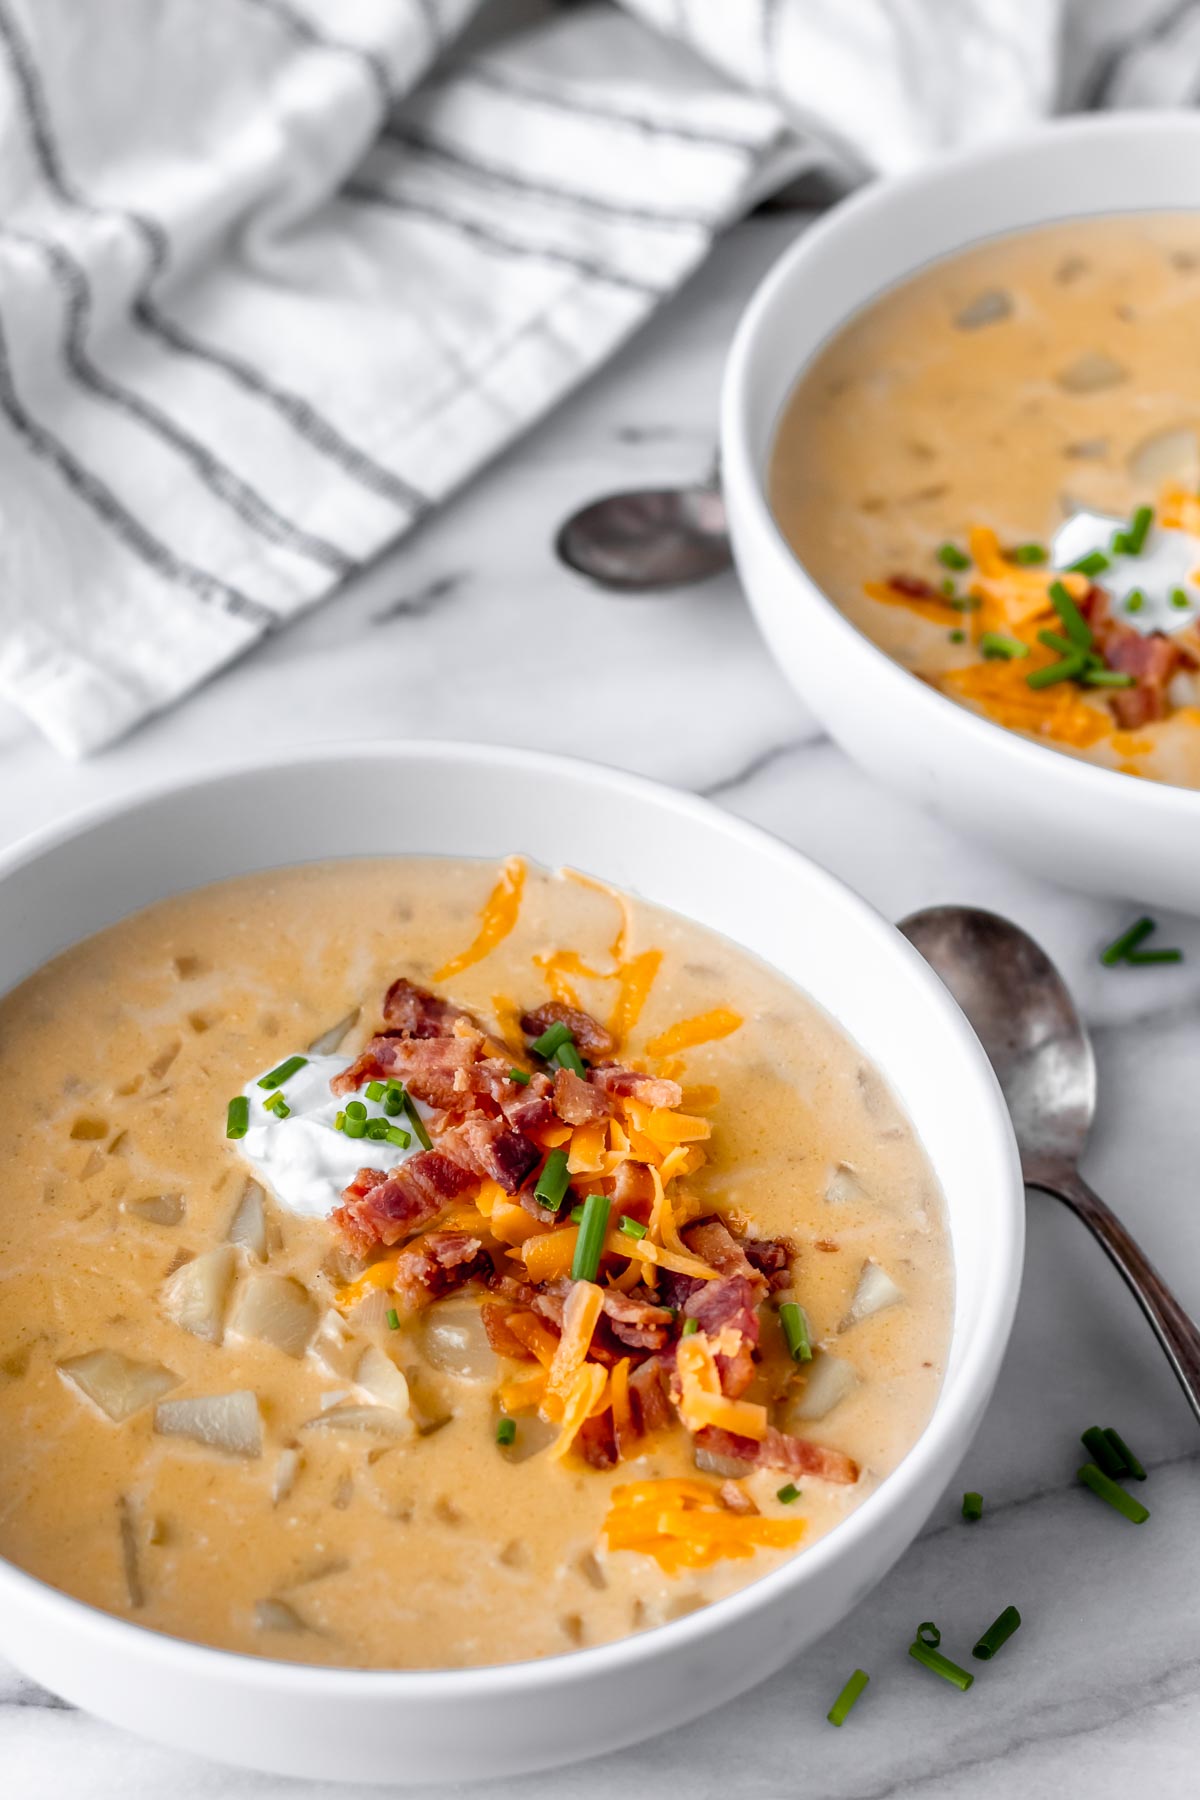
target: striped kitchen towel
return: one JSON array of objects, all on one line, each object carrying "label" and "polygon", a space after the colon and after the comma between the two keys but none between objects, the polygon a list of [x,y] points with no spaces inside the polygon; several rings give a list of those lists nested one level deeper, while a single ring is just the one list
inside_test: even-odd
[{"label": "striped kitchen towel", "polygon": [[703,258],[714,236],[784,170],[835,158],[847,174],[903,167],[945,145],[1002,132],[1051,107],[1068,80],[1076,104],[1181,98],[1179,44],[1200,57],[1200,9],[1141,0],[1082,0],[1063,25],[1059,0],[641,0],[557,8],[517,30],[530,5],[480,0],[0,0],[0,688],[65,754],[88,754],[180,697],[254,642],[336,588],[598,365]]}]

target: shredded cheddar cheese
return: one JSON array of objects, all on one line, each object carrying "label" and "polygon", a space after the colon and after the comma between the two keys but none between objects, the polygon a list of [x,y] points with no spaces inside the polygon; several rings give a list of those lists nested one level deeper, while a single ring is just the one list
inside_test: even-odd
[{"label": "shredded cheddar cheese", "polygon": [[547,1453],[551,1460],[558,1461],[565,1457],[586,1420],[605,1409],[608,1372],[597,1363],[584,1363],[576,1370],[563,1406],[561,1427],[559,1435]]},{"label": "shredded cheddar cheese", "polygon": [[594,1282],[576,1281],[572,1285],[565,1304],[562,1331],[548,1377],[548,1391],[561,1397],[573,1392],[577,1374],[584,1364],[594,1331],[602,1310],[603,1292]]},{"label": "shredded cheddar cheese", "polygon": [[676,1023],[651,1040],[647,1045],[647,1054],[654,1057],[665,1057],[713,1041],[725,1038],[740,1028],[744,1021],[742,1015],[729,1008],[717,1008],[705,1013]]},{"label": "shredded cheddar cheese", "polygon": [[702,1331],[680,1339],[676,1353],[676,1365],[681,1387],[679,1409],[681,1418],[689,1431],[696,1432],[707,1426],[714,1426],[760,1442],[767,1434],[768,1420],[766,1407],[753,1402],[731,1399],[722,1394],[713,1346]]},{"label": "shredded cheddar cheese", "polygon": [[722,1558],[750,1558],[759,1548],[792,1549],[801,1541],[807,1525],[803,1518],[774,1518],[728,1512],[721,1504],[718,1490],[709,1484],[687,1479],[663,1479],[621,1484],[614,1489],[604,1528],[610,1551],[627,1550],[653,1558],[666,1574],[707,1567]]},{"label": "shredded cheddar cheese", "polygon": [[513,930],[518,918],[526,874],[526,865],[521,857],[513,857],[508,860],[482,911],[479,932],[467,948],[436,971],[433,978],[436,983],[445,982],[483,959]]}]

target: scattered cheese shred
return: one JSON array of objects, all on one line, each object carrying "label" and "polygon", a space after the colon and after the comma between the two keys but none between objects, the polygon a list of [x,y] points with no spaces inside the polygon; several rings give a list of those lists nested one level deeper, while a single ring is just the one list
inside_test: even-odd
[{"label": "scattered cheese shred", "polygon": [[501,1410],[508,1415],[532,1410],[538,1407],[544,1396],[546,1381],[545,1369],[539,1368],[510,1377],[502,1382],[496,1393]]},{"label": "scattered cheese shred", "polygon": [[722,1558],[748,1559],[759,1549],[793,1549],[801,1540],[807,1527],[804,1518],[781,1518],[731,1512],[721,1504],[719,1490],[703,1482],[666,1479],[621,1484],[614,1489],[604,1529],[610,1550],[627,1550],[654,1558],[666,1574],[707,1567]]},{"label": "scattered cheese shred", "polygon": [[680,1416],[689,1431],[696,1432],[707,1426],[714,1426],[757,1441],[762,1441],[768,1431],[767,1407],[752,1402],[730,1399],[722,1394],[713,1348],[703,1331],[680,1339],[676,1353],[676,1365],[681,1385]]},{"label": "scattered cheese shred", "polygon": [[627,896],[600,880],[565,866],[561,872],[564,877],[608,897],[619,908],[620,922],[609,952],[615,965],[620,965],[624,958],[632,927],[632,912]]},{"label": "scattered cheese shred", "polygon": [[604,1409],[608,1379],[607,1371],[596,1363],[583,1363],[575,1372],[563,1407],[562,1424],[559,1435],[548,1451],[551,1460],[558,1461],[566,1455],[586,1420]]},{"label": "scattered cheese shred", "polygon": [[603,1292],[595,1283],[575,1280],[565,1301],[562,1332],[550,1370],[548,1391],[563,1397],[574,1393],[576,1377],[584,1364],[594,1331],[602,1310]]},{"label": "scattered cheese shred", "polygon": [[558,1348],[558,1340],[546,1324],[534,1312],[527,1310],[518,1310],[507,1315],[505,1323],[512,1335],[530,1351],[547,1370],[551,1367]]},{"label": "scattered cheese shred", "polygon": [[500,877],[487,900],[481,914],[479,931],[470,946],[435,972],[433,979],[436,983],[445,982],[486,957],[513,929],[517,921],[526,875],[526,865],[521,857],[511,857],[506,862]]},{"label": "scattered cheese shred", "polygon": [[619,966],[617,971],[618,997],[609,1021],[609,1029],[619,1046],[636,1025],[657,975],[663,959],[663,951],[656,949],[649,949]]},{"label": "scattered cheese shred", "polygon": [[531,1236],[523,1243],[522,1254],[529,1279],[536,1284],[557,1279],[569,1273],[573,1261],[579,1228],[572,1225]]},{"label": "scattered cheese shred", "polygon": [[601,1120],[578,1126],[573,1133],[568,1160],[568,1169],[571,1175],[602,1172],[607,1135],[606,1122]]},{"label": "scattered cheese shred", "polygon": [[654,1057],[673,1055],[690,1048],[727,1037],[740,1028],[744,1021],[742,1015],[731,1009],[717,1008],[705,1013],[676,1023],[651,1040],[647,1045],[647,1054]]},{"label": "scattered cheese shred", "polygon": [[398,1251],[373,1263],[354,1280],[338,1290],[335,1296],[335,1302],[340,1310],[347,1311],[374,1290],[389,1287],[393,1284],[399,1259]]}]

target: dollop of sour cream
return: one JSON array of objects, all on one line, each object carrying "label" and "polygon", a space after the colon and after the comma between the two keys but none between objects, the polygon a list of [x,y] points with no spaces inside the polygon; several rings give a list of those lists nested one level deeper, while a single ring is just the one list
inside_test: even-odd
[{"label": "dollop of sour cream", "polygon": [[[1129,520],[1081,510],[1060,527],[1053,540],[1052,564],[1060,570],[1099,550],[1108,560],[1109,566],[1093,578],[1111,594],[1113,609],[1123,622],[1143,633],[1160,632],[1169,633],[1196,622],[1200,609],[1200,539],[1182,530],[1152,524],[1140,554],[1123,554],[1112,549],[1114,534],[1128,529]],[[1144,597],[1131,611],[1127,602],[1135,590]],[[1174,604],[1173,595],[1181,590],[1187,597],[1187,606]]]},{"label": "dollop of sour cream", "polygon": [[[236,1146],[254,1168],[255,1174],[282,1207],[300,1216],[325,1217],[341,1202],[341,1193],[361,1167],[380,1167],[389,1171],[423,1148],[405,1116],[386,1117],[381,1102],[371,1101],[363,1087],[356,1096],[334,1096],[329,1083],[352,1064],[347,1057],[311,1055],[278,1089],[264,1090],[257,1075],[242,1090],[249,1101],[249,1127]],[[410,1143],[407,1149],[384,1140],[348,1137],[334,1125],[348,1100],[356,1098],[366,1107],[368,1119],[385,1118],[387,1125],[409,1131]],[[290,1111],[282,1118],[263,1105],[280,1093]],[[426,1121],[433,1116],[433,1110],[415,1101],[417,1113]]]}]

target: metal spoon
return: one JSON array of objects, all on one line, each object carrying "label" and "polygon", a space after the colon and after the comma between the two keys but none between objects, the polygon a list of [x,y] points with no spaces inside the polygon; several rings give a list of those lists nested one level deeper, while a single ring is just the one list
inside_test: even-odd
[{"label": "metal spoon", "polygon": [[1079,1174],[1077,1166],[1093,1120],[1096,1101],[1095,1064],[1090,1040],[1060,974],[1035,941],[1011,922],[988,912],[967,907],[943,906],[922,910],[901,921],[899,927],[945,983],[977,1033],[995,1069],[1011,1113],[1026,1183],[1061,1200],[1088,1226],[1130,1287],[1161,1343],[1195,1416],[1200,1420],[1200,1331],[1122,1224]]},{"label": "metal spoon", "polygon": [[723,499],[715,481],[686,487],[616,493],[591,502],[566,520],[555,539],[556,554],[570,567],[603,586],[622,592],[654,591],[703,580],[729,567],[732,558]]}]

